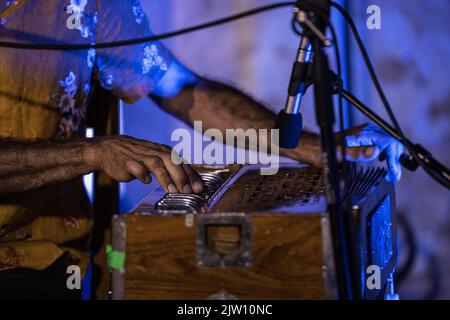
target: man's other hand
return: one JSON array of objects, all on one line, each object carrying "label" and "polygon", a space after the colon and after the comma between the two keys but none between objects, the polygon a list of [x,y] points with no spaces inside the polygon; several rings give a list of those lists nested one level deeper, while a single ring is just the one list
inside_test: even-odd
[{"label": "man's other hand", "polygon": [[[344,139],[343,143],[347,146],[346,151],[346,159],[350,161],[371,161],[377,159],[383,151],[385,153],[385,157],[391,173],[386,177],[390,181],[398,181],[401,177],[401,166],[399,162],[400,157],[404,152],[404,146],[397,140],[378,127],[372,124],[365,124],[353,127],[344,131]],[[342,136],[338,133],[337,140],[339,145]],[[340,149],[338,156],[342,160],[342,156],[341,154],[342,148],[338,148]]]},{"label": "man's other hand", "polygon": [[155,143],[137,139],[127,136],[112,136],[110,137],[101,137],[93,139],[86,146],[83,151],[83,158],[85,162],[93,167],[98,171],[102,171],[115,180],[123,182],[127,182],[137,178],[142,182],[146,184],[150,183],[152,179],[150,174],[153,174],[166,192],[176,193],[177,192],[190,193],[194,192],[198,193],[203,190],[203,184],[199,175],[187,164],[176,165],[172,160],[172,149],[167,146]]}]

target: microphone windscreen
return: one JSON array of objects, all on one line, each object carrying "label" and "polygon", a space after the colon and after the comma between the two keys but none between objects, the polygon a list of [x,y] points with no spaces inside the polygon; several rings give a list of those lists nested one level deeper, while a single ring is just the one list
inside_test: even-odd
[{"label": "microphone windscreen", "polygon": [[302,116],[300,113],[296,114],[287,114],[283,109],[278,115],[275,125],[275,129],[279,129],[279,146],[283,148],[293,149],[297,147],[297,146],[300,141],[302,130]]}]

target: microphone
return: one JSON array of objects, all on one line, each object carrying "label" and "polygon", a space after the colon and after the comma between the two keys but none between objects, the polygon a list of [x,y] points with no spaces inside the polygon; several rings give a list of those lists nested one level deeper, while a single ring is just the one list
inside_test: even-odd
[{"label": "microphone", "polygon": [[291,149],[296,148],[300,140],[302,129],[302,116],[300,112],[300,107],[302,100],[307,88],[311,82],[308,76],[310,64],[312,57],[312,48],[309,36],[302,35],[301,38],[296,60],[293,65],[288,91],[288,97],[286,103],[285,109],[279,112],[274,128],[279,129],[279,147]]}]

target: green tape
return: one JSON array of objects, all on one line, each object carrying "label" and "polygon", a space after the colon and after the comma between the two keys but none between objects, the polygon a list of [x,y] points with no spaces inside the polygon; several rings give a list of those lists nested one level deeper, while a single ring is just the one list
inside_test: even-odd
[{"label": "green tape", "polygon": [[117,251],[113,250],[111,245],[109,243],[106,247],[107,260],[107,264],[110,271],[115,270],[124,270],[125,258],[125,252]]}]

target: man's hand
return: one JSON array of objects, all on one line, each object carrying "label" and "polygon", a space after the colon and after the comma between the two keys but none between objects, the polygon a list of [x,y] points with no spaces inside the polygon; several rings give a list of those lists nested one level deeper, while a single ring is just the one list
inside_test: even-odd
[{"label": "man's hand", "polygon": [[[401,177],[401,167],[399,160],[404,151],[404,146],[398,141],[383,130],[375,125],[368,123],[350,128],[344,132],[344,142],[347,147],[346,150],[346,159],[350,161],[371,161],[376,159],[380,156],[382,152],[385,152],[387,163],[390,169],[390,174],[386,177],[390,181],[399,181]],[[341,136],[338,133],[337,140],[339,144]]]},{"label": "man's hand", "polygon": [[[342,161],[342,145],[346,144],[346,158],[348,161],[361,162],[373,161],[379,157],[383,151],[385,152],[387,163],[390,169],[390,173],[386,179],[390,181],[396,181],[400,180],[401,174],[401,166],[399,162],[400,157],[404,152],[404,146],[398,141],[378,127],[372,124],[365,124],[346,129],[342,137],[340,133],[336,133],[336,141],[339,147],[337,153],[338,160]],[[314,139],[309,139],[305,142],[301,140],[297,148],[291,150],[287,149],[283,149],[284,155],[294,159],[320,167],[322,166],[322,160],[320,142],[318,138]]]},{"label": "man's hand", "polygon": [[[161,80],[151,96],[160,106],[191,125],[194,121],[203,120],[203,129],[217,128],[225,135],[228,128],[239,128],[246,130],[250,128],[259,129],[265,129],[272,128],[276,118],[275,114],[263,105],[247,95],[232,87],[200,77],[179,62],[175,58],[166,74]],[[399,163],[399,159],[404,149],[399,142],[377,127],[371,124],[366,124],[345,130],[343,143],[347,145],[346,152],[346,158],[351,161],[369,161],[377,158],[384,150],[391,173],[388,179],[399,180],[401,175],[401,167]],[[316,134],[304,131],[299,144],[296,149],[288,149],[280,148],[280,155],[289,157],[298,161],[318,166],[322,166],[320,140]],[[270,145],[270,141],[260,141],[260,143]],[[338,133],[337,138],[338,145],[341,139]],[[337,156],[342,158],[341,151]]]},{"label": "man's hand", "polygon": [[176,193],[177,192],[192,193],[193,191],[198,193],[203,190],[203,184],[199,175],[189,165],[185,164],[178,165],[174,164],[171,157],[173,151],[170,147],[163,145],[133,138],[126,136],[114,136],[110,137],[103,137],[94,139],[92,143],[87,144],[83,152],[83,158],[86,163],[98,170],[102,171],[115,180],[125,182],[132,180],[136,178],[147,185],[152,180],[150,174],[153,174],[166,192]]}]

